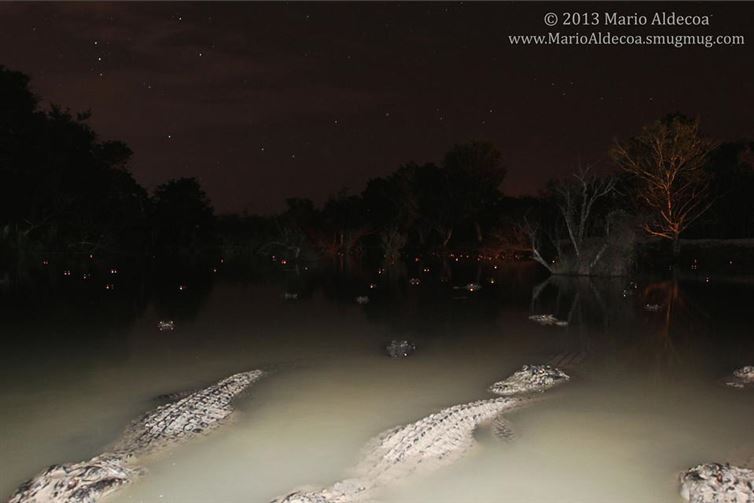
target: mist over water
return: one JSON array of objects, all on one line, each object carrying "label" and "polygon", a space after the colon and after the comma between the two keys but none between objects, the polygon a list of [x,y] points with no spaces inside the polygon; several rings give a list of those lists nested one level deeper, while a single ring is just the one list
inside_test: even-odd
[{"label": "mist over water", "polygon": [[[378,495],[384,502],[678,502],[677,473],[694,464],[711,461],[748,462],[754,455],[754,393],[723,388],[717,381],[738,366],[754,363],[754,345],[745,302],[754,292],[752,285],[644,280],[624,297],[625,281],[556,280],[543,285],[540,279],[509,275],[473,294],[434,284],[369,291],[370,304],[356,305],[354,284],[335,281],[305,287],[299,301],[284,301],[281,294],[295,285],[216,282],[188,312],[180,310],[180,296],[170,302],[151,301],[136,309],[130,303],[114,303],[108,309],[73,303],[37,315],[6,316],[0,325],[7,347],[0,359],[0,495],[9,496],[19,484],[52,463],[84,460],[104,450],[130,421],[158,405],[160,394],[199,388],[237,371],[260,368],[271,372],[237,400],[234,421],[208,436],[144,461],[148,474],[108,499],[114,502],[264,502],[303,486],[323,487],[348,476],[364,445],[376,434],[458,403],[491,397],[486,387],[527,363],[544,363],[568,355],[574,359],[571,382],[546,394],[548,398],[507,415],[517,434],[513,440],[501,443],[485,427],[476,433],[480,445],[459,462],[425,476],[410,477]],[[393,338],[415,342],[418,351],[406,360],[391,360],[382,349]],[[530,313],[552,313],[570,322],[567,328],[540,326],[526,319]],[[156,322],[175,318],[176,331],[158,332]],[[646,301],[664,306],[654,314],[641,309]]]}]

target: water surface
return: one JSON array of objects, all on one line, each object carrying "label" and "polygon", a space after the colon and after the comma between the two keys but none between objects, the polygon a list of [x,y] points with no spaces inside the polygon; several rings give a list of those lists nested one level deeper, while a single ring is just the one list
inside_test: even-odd
[{"label": "water surface", "polygon": [[[207,437],[148,460],[149,475],[112,496],[112,502],[263,502],[301,486],[324,486],[347,476],[365,442],[383,430],[418,419],[443,407],[491,396],[485,388],[525,363],[541,363],[566,354],[579,361],[570,371],[575,378],[545,400],[509,415],[517,435],[513,441],[502,443],[484,430],[478,432],[479,447],[462,460],[427,476],[411,478],[379,495],[384,502],[656,502],[678,501],[677,472],[697,463],[717,460],[743,463],[754,455],[751,425],[754,414],[754,394],[721,387],[716,381],[737,366],[754,362],[754,347],[744,302],[754,291],[746,284],[645,282],[624,297],[624,282],[555,281],[538,290],[539,281],[501,276],[473,295],[451,288],[453,282],[366,291],[373,301],[362,307],[352,300],[367,283],[308,285],[297,302],[282,300],[286,285],[219,281],[188,309],[181,310],[182,297],[133,303],[98,299],[95,303],[64,303],[57,307],[37,306],[0,324],[6,346],[0,371],[0,494],[9,495],[20,483],[51,463],[83,460],[100,452],[133,419],[156,405],[159,394],[200,387],[240,370],[263,368],[271,373],[238,400],[234,422]],[[394,337],[414,340],[418,351],[406,360],[390,360],[381,348]],[[570,320],[569,328],[541,327],[527,320],[529,313],[550,313]],[[158,332],[156,321],[174,316],[175,332]],[[641,307],[646,300],[664,305],[659,313],[646,313]]]}]

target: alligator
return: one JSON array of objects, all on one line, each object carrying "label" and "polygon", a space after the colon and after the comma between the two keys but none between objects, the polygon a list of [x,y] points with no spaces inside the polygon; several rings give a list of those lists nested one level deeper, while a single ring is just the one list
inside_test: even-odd
[{"label": "alligator", "polygon": [[557,319],[554,315],[550,314],[536,314],[528,317],[528,319],[537,323],[544,326],[555,326],[564,327],[568,325],[567,321]]},{"label": "alligator", "polygon": [[394,428],[383,433],[370,442],[365,449],[365,455],[356,468],[354,477],[341,481],[321,490],[298,490],[276,499],[272,503],[347,503],[368,498],[382,486],[398,481],[413,473],[421,471],[425,472],[450,463],[460,458],[475,445],[474,432],[483,423],[495,423],[498,435],[509,437],[510,429],[500,415],[515,408],[519,408],[536,399],[537,394],[568,380],[569,376],[559,369],[545,365],[527,365],[505,380],[494,383],[489,389],[497,398],[485,399],[448,407],[410,424]]},{"label": "alligator", "polygon": [[170,320],[164,320],[162,321],[158,321],[157,326],[159,331],[161,332],[168,331],[172,331],[175,329],[175,325],[174,321]]},{"label": "alligator", "polygon": [[692,503],[746,503],[754,501],[754,470],[718,463],[705,463],[692,468],[681,475],[681,496]]},{"label": "alligator", "polygon": [[212,431],[225,422],[233,411],[231,404],[232,399],[264,375],[259,369],[230,376],[209,387],[189,393],[173,402],[162,405],[133,421],[107,451],[83,462],[53,465],[19,487],[7,503],[93,503],[134,480],[145,472],[136,462],[145,456],[163,450]]},{"label": "alligator", "polygon": [[732,376],[725,381],[725,384],[731,387],[738,388],[743,388],[754,385],[754,366],[749,365],[740,368],[733,371]]},{"label": "alligator", "polygon": [[[754,470],[744,467],[733,466],[727,463],[703,463],[683,472],[680,476],[681,496],[692,503],[749,503],[754,502]],[[727,385],[739,389],[754,385],[754,366],[745,366],[732,372],[732,376],[723,381]]]},{"label": "alligator", "polygon": [[388,355],[392,358],[404,358],[409,356],[414,352],[416,348],[415,344],[407,340],[392,340],[385,348]]}]

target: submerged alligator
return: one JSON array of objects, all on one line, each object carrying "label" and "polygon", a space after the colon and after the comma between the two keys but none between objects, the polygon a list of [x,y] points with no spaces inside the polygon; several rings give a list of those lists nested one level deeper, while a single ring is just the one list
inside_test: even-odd
[{"label": "submerged alligator", "polygon": [[385,348],[388,355],[392,358],[404,358],[410,356],[416,349],[415,344],[407,340],[392,340]]},{"label": "submerged alligator", "polygon": [[161,406],[134,421],[108,451],[83,462],[54,465],[22,485],[10,499],[8,503],[94,503],[104,496],[131,482],[145,471],[136,464],[138,458],[173,446],[213,430],[226,421],[233,411],[231,404],[232,399],[264,375],[259,369],[232,375],[206,388],[186,394],[175,401]]},{"label": "submerged alligator", "polygon": [[725,383],[728,386],[736,388],[743,388],[751,386],[754,386],[754,366],[745,366],[734,371],[733,370],[732,376],[727,379]]},{"label": "submerged alligator", "polygon": [[568,380],[569,376],[560,370],[549,366],[532,365],[524,367],[505,380],[493,384],[489,390],[501,397],[476,401],[447,408],[410,424],[386,431],[369,443],[364,457],[355,470],[355,477],[334,484],[324,489],[311,491],[296,491],[274,500],[274,503],[346,503],[370,497],[372,492],[382,486],[399,480],[415,472],[426,471],[448,464],[461,457],[475,445],[474,432],[478,426],[487,422],[495,422],[499,433],[505,436],[509,435],[509,430],[501,414],[524,405],[535,399],[535,394],[544,391]]}]

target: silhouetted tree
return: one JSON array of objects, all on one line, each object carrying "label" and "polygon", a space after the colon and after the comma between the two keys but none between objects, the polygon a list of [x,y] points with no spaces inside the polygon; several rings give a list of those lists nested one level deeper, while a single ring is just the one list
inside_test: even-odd
[{"label": "silhouetted tree", "polygon": [[715,196],[713,206],[700,219],[689,228],[688,233],[692,237],[737,238],[749,238],[754,237],[754,169],[754,143],[740,141],[722,144],[710,153],[706,167],[710,177],[711,191]]},{"label": "silhouetted tree", "polygon": [[83,254],[106,252],[139,254],[143,251],[147,195],[126,169],[132,152],[125,144],[118,142],[101,142],[86,122],[90,114],[74,115],[53,105],[48,111],[40,109],[38,100],[30,90],[28,76],[0,67],[0,227],[5,247],[10,250],[9,255],[19,261],[46,253]]},{"label": "silhouetted tree", "polygon": [[480,223],[483,212],[496,204],[501,196],[499,189],[506,174],[506,170],[501,161],[501,153],[489,142],[471,142],[465,144],[455,145],[445,156],[443,164],[448,191],[448,204],[461,220],[468,219],[474,228],[478,242],[482,242],[483,236]]},{"label": "silhouetted tree", "polygon": [[209,200],[198,182],[195,178],[179,178],[167,182],[157,187],[153,197],[153,207],[151,217],[152,243],[155,254],[161,257],[192,262],[206,258],[208,253],[211,253],[216,242],[214,212]]},{"label": "silhouetted tree", "polygon": [[350,256],[359,240],[370,232],[368,225],[364,218],[364,209],[362,197],[355,195],[348,195],[345,189],[328,199],[325,204],[322,211],[322,218],[324,226],[324,232],[320,244],[323,251],[329,255]]},{"label": "silhouetted tree", "polygon": [[624,142],[617,142],[611,152],[612,156],[621,168],[639,180],[637,197],[642,201],[648,213],[643,228],[650,235],[670,240],[673,245],[673,255],[678,256],[680,249],[680,235],[710,207],[712,200],[710,196],[710,175],[704,168],[714,144],[700,135],[698,121],[679,115],[672,115],[643,128],[641,134]]},{"label": "silhouetted tree", "polygon": [[[540,212],[539,220],[526,218],[524,228],[530,238],[532,257],[552,273],[561,274],[592,275],[611,245],[615,246],[615,240],[611,238],[611,223],[617,221],[612,215],[613,208],[604,203],[613,196],[616,180],[613,176],[601,177],[594,174],[590,168],[581,168],[566,179],[549,182],[549,203],[554,212]],[[626,268],[621,264],[614,263],[600,269],[602,274],[623,274]],[[555,252],[555,258],[548,260],[543,251],[546,239]],[[551,220],[542,219],[542,215],[547,215]]]}]

